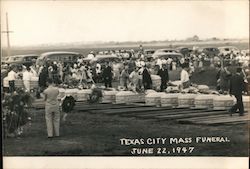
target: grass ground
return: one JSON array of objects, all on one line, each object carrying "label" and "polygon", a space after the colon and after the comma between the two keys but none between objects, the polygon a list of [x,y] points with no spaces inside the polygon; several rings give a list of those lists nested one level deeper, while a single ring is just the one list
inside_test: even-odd
[{"label": "grass ground", "polygon": [[51,140],[47,139],[44,115],[44,110],[32,111],[32,121],[31,126],[27,127],[23,135],[19,138],[7,138],[4,142],[4,147],[3,151],[6,156],[36,156],[67,155],[79,155],[83,156],[87,155],[96,156],[106,156],[117,155],[122,156],[131,155],[130,150],[134,147],[148,147],[146,146],[124,146],[120,145],[120,138],[153,138],[162,137],[166,138],[173,137],[190,137],[194,138],[198,136],[221,136],[228,137],[231,141],[228,143],[203,143],[199,144],[193,143],[186,145],[182,144],[174,145],[156,145],[156,147],[167,147],[167,148],[179,146],[194,146],[195,148],[192,154],[170,154],[173,156],[177,155],[182,156],[188,155],[189,156],[248,156],[248,129],[247,125],[234,125],[210,126],[188,125],[180,124],[169,121],[161,121],[140,119],[116,116],[115,115],[109,116],[96,112],[95,114],[87,112],[74,112],[69,115],[67,121],[61,124],[61,137]]}]

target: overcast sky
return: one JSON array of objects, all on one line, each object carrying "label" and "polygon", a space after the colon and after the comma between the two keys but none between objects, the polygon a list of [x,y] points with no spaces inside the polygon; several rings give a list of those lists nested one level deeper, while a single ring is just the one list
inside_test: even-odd
[{"label": "overcast sky", "polygon": [[[136,41],[140,40],[144,41],[174,39],[184,39],[197,34],[200,38],[209,38],[213,37],[226,38],[245,38],[249,37],[249,4],[248,0],[226,1],[193,1],[189,2],[181,1],[140,1],[136,2],[132,1],[121,1],[117,2],[113,1],[96,1],[92,2],[88,1],[23,1],[3,0],[1,7],[1,17],[2,31],[6,29],[6,24],[5,13],[8,12],[9,18],[9,29],[14,32],[10,34],[11,46],[20,45],[33,45],[47,43],[73,42],[86,41]],[[2,44],[6,43],[6,34],[2,34]]]}]

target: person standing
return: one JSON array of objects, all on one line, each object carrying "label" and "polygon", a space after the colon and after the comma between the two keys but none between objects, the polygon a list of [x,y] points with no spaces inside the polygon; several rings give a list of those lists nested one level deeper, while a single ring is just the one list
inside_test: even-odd
[{"label": "person standing", "polygon": [[219,75],[220,82],[219,80],[220,84],[220,89],[222,93],[224,93],[228,91],[229,87],[229,83],[231,74],[228,69],[228,68],[227,64],[224,68],[222,67],[220,71],[220,77]]},{"label": "person standing", "polygon": [[94,77],[95,81],[96,82],[100,82],[101,68],[101,64],[97,62],[95,68],[95,79]]},{"label": "person standing", "polygon": [[129,66],[125,66],[125,67],[122,71],[120,77],[120,85],[126,88],[127,90],[128,84],[127,83],[129,78],[128,67]]},{"label": "person standing", "polygon": [[64,62],[63,66],[64,64],[64,66],[62,70],[63,71],[62,82],[65,82],[65,77],[69,74],[71,73],[70,66],[70,64],[65,62]]},{"label": "person standing", "polygon": [[151,89],[152,87],[152,80],[149,72],[147,67],[145,66],[143,71],[142,74],[142,81],[144,88],[144,90]]},{"label": "person standing", "polygon": [[244,90],[244,79],[242,75],[241,74],[242,70],[241,68],[237,68],[236,73],[231,77],[230,82],[229,94],[234,96],[236,99],[236,104],[229,110],[230,114],[231,117],[232,115],[232,113],[236,113],[237,110],[239,110],[239,115],[242,116],[244,115],[244,107],[242,99],[242,93]]},{"label": "person standing", "polygon": [[63,82],[63,63],[62,62],[58,62],[57,66],[58,68],[59,79],[60,83]]},{"label": "person standing", "polygon": [[59,103],[57,98],[59,94],[59,89],[56,87],[55,87],[53,82],[52,79],[48,79],[48,84],[49,84],[48,88],[44,90],[45,100],[45,117],[47,129],[48,138],[57,137],[61,134],[59,134],[60,122],[60,118]]},{"label": "person standing", "polygon": [[26,91],[29,92],[30,92],[30,84],[31,78],[33,75],[31,72],[31,71],[30,67],[26,67],[28,68],[24,68],[23,77],[23,83]]},{"label": "person standing", "polygon": [[188,88],[190,85],[189,75],[187,69],[188,71],[188,65],[189,64],[186,63],[182,64],[182,69],[181,73],[180,78],[182,85],[183,89]]},{"label": "person standing", "polygon": [[104,83],[106,88],[111,87],[112,87],[112,74],[113,76],[111,65],[110,67],[109,62],[106,62],[105,66],[103,70],[103,74],[101,75],[103,75]]},{"label": "person standing", "polygon": [[47,82],[48,78],[49,74],[48,76],[49,72],[48,74],[48,68],[47,67],[43,67],[40,74],[39,75],[38,83],[39,85],[40,93],[41,91],[42,93],[47,86]]},{"label": "person standing", "polygon": [[167,82],[169,81],[169,77],[168,73],[167,66],[166,64],[163,64],[161,69],[158,71],[157,76],[158,74],[161,78],[161,84],[160,89],[161,87],[161,92],[163,92],[167,87]]},{"label": "person standing", "polygon": [[130,82],[131,80],[131,84],[135,89],[137,91],[141,90],[140,89],[139,81],[140,77],[139,72],[138,73],[139,68],[134,68],[134,71],[131,72],[129,76]]},{"label": "person standing", "polygon": [[17,78],[17,74],[15,68],[12,66],[10,71],[7,76],[9,81],[9,92],[12,93],[15,91],[15,81]]}]

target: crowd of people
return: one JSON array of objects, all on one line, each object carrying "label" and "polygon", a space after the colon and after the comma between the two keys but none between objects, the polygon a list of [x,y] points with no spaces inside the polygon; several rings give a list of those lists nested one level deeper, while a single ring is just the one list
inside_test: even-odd
[{"label": "crowd of people", "polygon": [[[128,53],[126,58],[122,57],[125,55],[126,51],[119,55],[114,51],[110,51],[98,52],[98,54],[102,53],[103,55],[112,54],[121,58],[120,62],[114,61],[95,62],[94,64],[90,64],[90,62],[86,61],[82,58],[79,58],[73,62],[50,61],[39,67],[35,65],[27,66],[28,67],[23,66],[20,68],[12,67],[8,74],[9,86],[10,93],[15,89],[15,79],[22,79],[26,91],[30,91],[30,81],[32,77],[38,77],[39,91],[42,92],[47,86],[48,79],[52,79],[55,84],[71,88],[78,87],[85,88],[89,88],[89,84],[98,83],[102,83],[107,88],[117,86],[125,90],[129,89],[137,91],[140,91],[152,88],[152,80],[151,75],[159,75],[161,79],[160,91],[164,91],[167,87],[167,84],[170,79],[168,73],[175,70],[182,68],[180,75],[180,79],[184,86],[188,85],[190,81],[189,79],[196,70],[202,71],[205,66],[216,67],[218,70],[216,77],[218,81],[217,85],[217,89],[223,93],[224,91],[228,91],[229,87],[228,86],[231,73],[228,69],[228,66],[233,65],[241,66],[246,71],[242,71],[246,81],[249,73],[247,68],[249,63],[247,56],[240,53],[236,54],[232,53],[224,56],[209,56],[202,53],[198,53],[192,52],[180,58],[175,57],[163,58],[158,58],[153,60],[144,53],[142,49],[136,53],[132,50]],[[94,52],[90,52],[87,57],[94,58],[96,54]]]}]

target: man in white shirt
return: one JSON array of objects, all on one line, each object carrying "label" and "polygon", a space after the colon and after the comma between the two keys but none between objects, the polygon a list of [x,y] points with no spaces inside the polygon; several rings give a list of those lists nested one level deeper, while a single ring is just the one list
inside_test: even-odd
[{"label": "man in white shirt", "polygon": [[182,69],[180,77],[181,75],[181,80],[180,78],[183,88],[183,89],[188,88],[190,85],[189,75],[187,71],[188,67],[187,63],[185,63],[182,65]]},{"label": "man in white shirt", "polygon": [[30,67],[29,67],[25,68],[25,69],[23,73],[23,81],[25,89],[27,92],[30,92],[30,84],[31,78],[33,75],[31,72],[31,71]]},{"label": "man in white shirt", "polygon": [[15,81],[17,77],[17,73],[15,71],[14,67],[12,67],[10,73],[9,71],[7,78],[8,76],[9,84],[9,92],[12,93],[15,91]]}]

